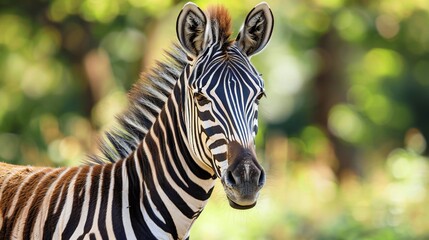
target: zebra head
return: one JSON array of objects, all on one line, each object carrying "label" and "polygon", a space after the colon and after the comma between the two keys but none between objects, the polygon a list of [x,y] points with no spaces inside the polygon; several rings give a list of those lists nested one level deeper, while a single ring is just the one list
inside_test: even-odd
[{"label": "zebra head", "polygon": [[243,25],[235,41],[230,41],[230,17],[226,10],[221,7],[209,8],[207,15],[199,7],[192,3],[188,3],[184,7],[178,17],[176,29],[180,43],[187,53],[190,61],[184,71],[185,84],[183,97],[184,111],[184,118],[191,154],[211,169],[216,176],[220,178],[231,206],[238,209],[247,209],[255,206],[259,192],[265,182],[265,174],[263,169],[257,161],[255,150],[255,138],[258,128],[257,118],[259,101],[265,95],[263,80],[250,62],[250,57],[261,51],[266,45],[270,39],[273,27],[273,15],[267,3],[262,3],[253,8],[247,16]]}]

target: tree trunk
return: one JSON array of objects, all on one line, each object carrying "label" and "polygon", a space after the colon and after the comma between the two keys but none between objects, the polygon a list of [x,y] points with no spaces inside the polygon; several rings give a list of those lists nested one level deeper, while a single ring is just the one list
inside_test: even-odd
[{"label": "tree trunk", "polygon": [[313,88],[315,99],[314,122],[324,130],[328,137],[333,147],[335,155],[337,161],[334,170],[340,182],[345,177],[352,175],[362,177],[362,169],[357,156],[357,149],[352,145],[345,142],[332,134],[328,125],[329,113],[332,107],[339,103],[346,101],[347,85],[344,75],[345,63],[346,61],[345,56],[348,50],[346,45],[340,40],[335,31],[331,29],[319,39],[318,45],[318,49],[320,64],[319,71],[315,76]]}]

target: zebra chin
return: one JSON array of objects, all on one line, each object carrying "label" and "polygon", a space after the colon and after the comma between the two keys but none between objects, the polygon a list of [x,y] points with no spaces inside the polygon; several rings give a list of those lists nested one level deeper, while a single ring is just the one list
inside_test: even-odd
[{"label": "zebra chin", "polygon": [[257,202],[255,201],[254,203],[247,205],[240,205],[236,203],[231,200],[228,199],[229,201],[230,206],[236,209],[243,210],[245,210],[253,208],[256,204]]},{"label": "zebra chin", "polygon": [[229,202],[230,206],[236,209],[248,209],[252,208],[256,205],[259,194],[259,192],[265,184],[265,173],[263,169],[257,161],[254,152],[247,148],[241,147],[243,146],[236,142],[230,142],[228,145],[228,167],[221,178],[224,189]]},{"label": "zebra chin", "polygon": [[235,209],[244,210],[253,208],[257,203],[257,199],[259,194],[258,192],[252,196],[247,196],[239,198],[236,195],[230,194],[229,195],[227,191],[227,198],[230,206]]},{"label": "zebra chin", "polygon": [[233,208],[243,210],[253,208],[256,204],[259,196],[259,192],[262,188],[265,183],[261,183],[253,184],[255,183],[233,184],[230,183],[228,179],[228,174],[226,179],[222,181],[223,185],[229,204]]}]

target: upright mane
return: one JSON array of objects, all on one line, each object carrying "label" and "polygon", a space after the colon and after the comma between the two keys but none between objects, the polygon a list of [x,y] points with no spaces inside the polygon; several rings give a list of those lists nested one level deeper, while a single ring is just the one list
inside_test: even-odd
[{"label": "upright mane", "polygon": [[224,6],[220,5],[215,5],[217,6],[212,6],[208,8],[207,12],[211,23],[211,27],[213,35],[214,37],[215,35],[215,41],[217,41],[222,44],[224,48],[228,47],[232,42],[232,40],[230,40],[231,32],[232,34],[231,27],[231,17],[228,11]]},{"label": "upright mane", "polygon": [[[157,63],[155,67],[150,70],[146,73],[142,73],[139,80],[132,88],[129,93],[128,108],[122,114],[117,117],[118,123],[116,127],[105,133],[105,137],[100,141],[99,146],[102,154],[90,156],[89,163],[96,163],[115,162],[126,157],[133,152],[143,139],[159,114],[166,101],[170,95],[179,77],[187,62],[187,53],[179,46],[174,44],[173,49],[166,52],[166,60]],[[232,42],[230,39],[231,31],[231,18],[226,8],[220,5],[209,7],[207,12],[210,20],[211,29],[216,42],[217,40],[225,50]]]},{"label": "upright mane", "polygon": [[100,139],[99,147],[101,151],[101,155],[91,155],[88,163],[95,163],[115,162],[128,156],[141,142],[159,114],[171,92],[187,62],[187,56],[183,49],[174,43],[172,50],[165,51],[166,60],[162,61],[157,61],[155,66],[148,71],[141,74],[139,80],[133,86],[128,95],[128,106],[126,110],[117,117],[118,124],[113,129],[106,132],[104,138]]}]

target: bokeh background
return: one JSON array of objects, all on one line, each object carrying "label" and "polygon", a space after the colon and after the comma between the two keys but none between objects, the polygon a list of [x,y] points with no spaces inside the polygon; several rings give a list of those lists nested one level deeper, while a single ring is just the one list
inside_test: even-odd
[{"label": "bokeh background", "polygon": [[[275,17],[275,27],[272,40],[265,51],[251,60],[266,80],[267,99],[261,102],[260,132],[257,138],[258,155],[268,174],[268,182],[255,209],[247,211],[234,210],[229,207],[221,188],[217,187],[207,207],[192,229],[192,239],[429,239],[429,166],[427,142],[429,136],[429,1],[425,0],[304,0],[268,0]],[[167,0],[0,0],[0,161],[18,164],[46,166],[77,166],[88,153],[96,151],[98,138],[103,131],[114,125],[116,115],[125,108],[127,103],[126,93],[138,78],[140,71],[150,68],[175,41],[175,20],[185,1]],[[259,1],[217,1],[194,1],[203,8],[210,4],[224,4],[231,12],[235,34],[248,12]]]}]

